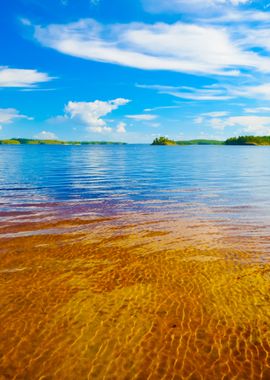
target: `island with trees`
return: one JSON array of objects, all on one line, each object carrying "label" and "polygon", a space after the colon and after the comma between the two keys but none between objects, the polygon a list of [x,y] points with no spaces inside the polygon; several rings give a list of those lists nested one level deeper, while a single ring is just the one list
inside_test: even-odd
[{"label": "island with trees", "polygon": [[199,139],[189,140],[185,140],[175,141],[170,139],[166,137],[160,136],[162,137],[155,138],[152,144],[153,145],[175,145],[173,146],[179,145],[183,146],[192,145],[223,145],[224,143],[224,141],[215,140]]},{"label": "island with trees", "polygon": [[119,142],[97,141],[72,141],[50,140],[30,139],[24,138],[14,138],[10,139],[0,140],[0,145],[123,145],[127,144],[123,142]]},{"label": "island with trees", "polygon": [[226,145],[246,145],[265,146],[270,145],[270,136],[238,136],[240,137],[235,137],[227,139],[225,142]]},{"label": "island with trees", "polygon": [[224,141],[216,140],[199,139],[189,140],[185,140],[175,141],[166,137],[162,136],[154,139],[151,145],[170,146],[178,146],[201,145],[235,145],[258,146],[266,146],[270,145],[270,136],[245,136],[233,137],[228,139]]},{"label": "island with trees", "polygon": [[169,138],[161,136],[162,137],[159,137],[154,139],[152,144],[150,145],[162,145],[160,146],[167,145],[176,145],[176,141],[172,140],[169,139]]}]

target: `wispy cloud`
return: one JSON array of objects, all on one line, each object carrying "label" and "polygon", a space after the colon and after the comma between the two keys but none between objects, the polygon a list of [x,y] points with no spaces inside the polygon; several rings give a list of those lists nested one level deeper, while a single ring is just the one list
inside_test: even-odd
[{"label": "wispy cloud", "polygon": [[270,84],[269,82],[257,85],[253,85],[233,86],[227,86],[227,91],[234,97],[252,98],[257,99],[270,100]]},{"label": "wispy cloud", "polygon": [[247,113],[251,113],[256,114],[266,112],[266,113],[270,113],[270,107],[258,107],[254,108],[246,108],[243,110]]},{"label": "wispy cloud", "polygon": [[179,98],[190,100],[210,101],[223,100],[227,100],[232,98],[233,96],[228,94],[227,90],[225,88],[213,86],[207,86],[200,88],[189,87],[183,86],[175,86],[153,85],[137,84],[136,86],[139,88],[150,89],[155,90],[161,94],[167,94]]},{"label": "wispy cloud", "polygon": [[91,19],[83,19],[71,24],[54,24],[46,26],[36,26],[34,36],[42,45],[52,48],[62,53],[90,60],[104,62],[146,70],[164,70],[187,73],[209,75],[237,76],[241,70],[254,70],[262,72],[270,72],[270,60],[266,55],[255,49],[258,43],[266,45],[266,41],[262,42],[263,37],[251,37],[253,30],[245,27],[236,31],[227,27],[198,23],[177,22],[173,24],[161,23],[152,24],[138,23],[103,25]]},{"label": "wispy cloud", "polygon": [[197,87],[179,86],[152,85],[142,84],[136,84],[136,87],[145,89],[154,90],[161,94],[165,94],[170,95],[174,97],[179,98],[190,100],[203,101],[210,101],[227,100],[237,98],[243,98],[263,100],[270,100],[270,83],[266,82],[266,83],[254,85],[241,84],[237,85],[223,83],[223,84],[218,83],[211,85],[204,86],[196,88]]},{"label": "wispy cloud", "polygon": [[145,125],[153,128],[157,128],[161,126],[162,125],[158,122],[146,122]]},{"label": "wispy cloud", "polygon": [[14,108],[0,108],[0,123],[1,127],[5,125],[13,123],[16,120],[22,119],[33,120],[33,118],[22,114],[16,109]]},{"label": "wispy cloud", "polygon": [[36,86],[41,83],[48,82],[54,79],[45,73],[39,72],[37,70],[27,69],[17,69],[5,67],[0,67],[0,87],[13,87],[32,88]]},{"label": "wispy cloud", "polygon": [[56,91],[56,88],[41,88],[32,87],[28,88],[24,88],[19,91],[23,92],[47,92]]},{"label": "wispy cloud", "polygon": [[166,110],[177,109],[182,108],[182,106],[174,105],[170,106],[159,106],[151,108],[146,108],[145,107],[144,112],[150,112],[162,110]]},{"label": "wispy cloud", "polygon": [[206,116],[214,118],[227,116],[228,114],[228,112],[226,111],[217,111],[213,112],[203,113],[202,116]]},{"label": "wispy cloud", "polygon": [[132,119],[138,121],[148,121],[156,119],[158,117],[157,115],[149,114],[139,114],[135,115],[126,115],[127,118]]},{"label": "wispy cloud", "polygon": [[154,13],[161,13],[165,12],[176,13],[190,13],[194,14],[198,13],[206,15],[210,13],[217,13],[223,10],[229,10],[234,7],[241,5],[246,4],[250,2],[250,0],[188,0],[158,0],[160,1],[152,0],[142,0],[144,6],[147,11]]}]

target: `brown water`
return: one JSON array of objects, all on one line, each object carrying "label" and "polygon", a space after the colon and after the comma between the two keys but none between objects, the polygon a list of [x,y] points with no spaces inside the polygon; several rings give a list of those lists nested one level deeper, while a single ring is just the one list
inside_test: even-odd
[{"label": "brown water", "polygon": [[1,333],[0,344],[0,379],[182,379],[270,379],[270,263],[266,248],[252,236],[248,239],[241,238],[243,227],[237,226],[228,235],[228,226],[223,227],[210,220],[206,222],[177,215],[169,216],[161,212],[141,213],[130,212],[113,217],[67,217],[51,216],[49,220],[32,217],[21,223],[15,220],[2,223],[0,286],[1,311],[0,318]]}]

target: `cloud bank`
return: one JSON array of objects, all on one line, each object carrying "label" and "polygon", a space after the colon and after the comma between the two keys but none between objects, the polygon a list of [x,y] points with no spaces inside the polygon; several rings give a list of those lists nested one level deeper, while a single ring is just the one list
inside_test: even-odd
[{"label": "cloud bank", "polygon": [[239,133],[243,134],[264,135],[270,135],[270,116],[245,115],[229,116],[227,112],[222,112],[218,112],[206,113],[199,116],[194,119],[195,124],[202,124],[207,125],[217,130],[224,130],[225,128],[232,127],[238,128]]}]

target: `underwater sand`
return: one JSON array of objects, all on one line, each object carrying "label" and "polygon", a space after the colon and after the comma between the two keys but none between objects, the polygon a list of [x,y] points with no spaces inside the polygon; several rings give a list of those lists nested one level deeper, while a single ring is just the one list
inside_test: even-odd
[{"label": "underwater sand", "polygon": [[270,379],[270,268],[268,235],[258,237],[251,233],[257,227],[226,224],[222,225],[210,220],[167,214],[162,209],[151,213],[128,212],[113,216],[51,214],[5,215],[5,222],[0,223],[0,306],[0,379],[32,380],[77,379],[139,380],[214,379]]}]

